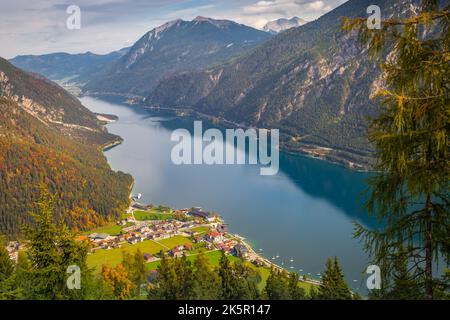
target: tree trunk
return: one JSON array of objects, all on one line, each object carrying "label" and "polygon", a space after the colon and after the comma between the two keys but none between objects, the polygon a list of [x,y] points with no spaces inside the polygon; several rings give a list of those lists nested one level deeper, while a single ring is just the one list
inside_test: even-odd
[{"label": "tree trunk", "polygon": [[432,282],[433,278],[432,261],[433,257],[432,256],[432,217],[431,202],[431,198],[430,194],[427,194],[426,203],[426,223],[425,246],[425,278],[426,284],[425,282],[426,292],[427,298],[431,300],[433,299],[433,286]]}]

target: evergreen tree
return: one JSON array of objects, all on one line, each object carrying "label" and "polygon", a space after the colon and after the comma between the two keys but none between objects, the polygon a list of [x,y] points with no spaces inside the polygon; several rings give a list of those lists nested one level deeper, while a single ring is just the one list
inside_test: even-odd
[{"label": "evergreen tree", "polygon": [[289,290],[290,298],[292,300],[304,300],[306,297],[305,290],[299,286],[299,275],[296,273],[290,273],[289,276],[288,286]]},{"label": "evergreen tree", "polygon": [[225,300],[232,300],[237,298],[235,289],[236,285],[233,273],[233,269],[229,260],[227,256],[222,252],[222,254],[219,263],[219,276],[221,280],[221,298]]},{"label": "evergreen tree", "polygon": [[325,272],[322,275],[322,284],[319,288],[317,298],[323,300],[348,300],[352,299],[352,294],[345,281],[344,276],[338,262],[337,258],[335,257],[334,262],[330,259],[327,260]]},{"label": "evergreen tree", "polygon": [[391,284],[400,245],[405,246],[408,263],[412,265],[411,276],[418,281],[425,290],[428,299],[433,299],[434,283],[433,270],[435,265],[442,256],[449,264],[450,255],[450,193],[449,183],[450,171],[449,160],[450,117],[449,80],[450,70],[449,55],[450,37],[449,33],[450,5],[438,0],[423,0],[421,11],[403,19],[392,18],[383,21],[381,30],[367,28],[367,19],[344,19],[344,29],[349,32],[354,31],[359,33],[360,40],[368,46],[371,57],[380,60],[383,73],[383,85],[377,95],[382,101],[377,118],[371,122],[369,135],[377,150],[378,159],[375,168],[377,173],[370,181],[370,199],[367,205],[370,214],[377,216],[384,227],[371,231],[358,224],[355,236],[364,239],[366,249],[374,259],[374,263],[381,267],[384,279]]},{"label": "evergreen tree", "polygon": [[194,294],[193,293],[194,280],[194,276],[191,262],[187,258],[184,254],[182,258],[174,259],[175,263],[175,272],[177,276],[176,284],[178,288],[177,293],[177,300],[184,300],[193,299]]},{"label": "evergreen tree", "polygon": [[233,269],[235,293],[235,299],[244,300],[256,300],[260,298],[260,294],[258,288],[258,284],[261,280],[259,273],[247,262],[237,262],[232,265]]},{"label": "evergreen tree", "polygon": [[0,237],[0,300],[15,300],[20,298],[20,291],[17,286],[16,279],[14,272],[14,263],[10,258],[5,246],[4,238]]},{"label": "evergreen tree", "polygon": [[145,264],[144,257],[139,247],[133,255],[129,253],[124,251],[123,254],[122,264],[125,268],[129,274],[130,278],[134,285],[135,291],[136,289],[135,295],[141,294],[141,288],[146,285],[147,281],[147,273]]},{"label": "evergreen tree", "polygon": [[196,300],[216,300],[220,298],[220,280],[217,274],[213,271],[207,258],[203,251],[200,251],[194,264],[193,298]]},{"label": "evergreen tree", "polygon": [[170,300],[176,300],[178,295],[178,288],[177,277],[175,267],[174,259],[168,259],[165,253],[161,251],[161,261],[158,267],[157,282],[157,286],[149,292],[149,297],[153,299]]},{"label": "evergreen tree", "polygon": [[265,291],[266,295],[269,300],[289,300],[291,297],[290,292],[290,287],[285,277],[283,277],[282,273],[274,268],[272,268],[269,276],[266,282]]},{"label": "evergreen tree", "polygon": [[67,268],[72,265],[78,266],[83,274],[87,271],[86,262],[87,250],[84,245],[76,242],[73,236],[63,224],[57,226],[53,220],[53,216],[54,204],[56,200],[55,196],[50,196],[46,190],[43,190],[40,200],[38,202],[39,212],[31,215],[36,219],[33,227],[27,226],[24,229],[24,233],[29,241],[27,248],[27,252],[31,267],[27,270],[22,270],[22,283],[24,287],[23,294],[25,299],[76,299],[80,298],[76,290],[69,290],[66,284],[67,276]]},{"label": "evergreen tree", "polygon": [[416,280],[412,277],[408,270],[408,259],[406,251],[404,248],[401,248],[394,264],[393,279],[393,284],[390,290],[383,298],[387,299],[402,300],[412,300],[423,299],[424,297],[423,291],[420,287]]},{"label": "evergreen tree", "polygon": [[4,237],[0,237],[0,282],[1,282],[11,277],[14,271],[14,265],[9,256],[8,252],[5,247],[6,244],[3,238]]}]

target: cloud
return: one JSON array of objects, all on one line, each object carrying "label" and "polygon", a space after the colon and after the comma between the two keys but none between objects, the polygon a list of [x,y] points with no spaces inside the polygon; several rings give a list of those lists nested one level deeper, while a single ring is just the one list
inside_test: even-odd
[{"label": "cloud", "polygon": [[[0,56],[10,58],[19,54],[39,54],[63,51],[63,52],[76,53],[90,51],[98,53],[106,53],[134,43],[138,39],[149,30],[170,20],[181,18],[186,20],[191,19],[199,15],[232,20],[259,28],[263,27],[268,21],[284,17],[298,16],[307,20],[313,20],[346,0],[52,0],[40,1],[18,0],[0,0]],[[66,29],[67,7],[74,4],[81,8],[81,30],[70,30]]]},{"label": "cloud", "polygon": [[322,1],[314,0],[309,1],[307,0],[260,0],[242,8],[239,18],[240,19],[256,26],[257,27],[261,27],[266,23],[272,20],[280,18],[290,18],[294,16],[298,16],[306,20],[310,21],[315,19],[327,12],[338,5],[346,1],[344,0],[326,0]]}]

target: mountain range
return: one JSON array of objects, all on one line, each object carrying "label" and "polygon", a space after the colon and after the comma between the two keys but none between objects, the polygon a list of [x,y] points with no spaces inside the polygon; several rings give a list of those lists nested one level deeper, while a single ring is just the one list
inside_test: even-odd
[{"label": "mountain range", "polygon": [[267,23],[263,28],[264,31],[274,34],[280,33],[281,32],[292,28],[301,26],[307,23],[307,21],[298,17],[294,17],[290,19],[283,18],[272,21]]},{"label": "mountain range", "polygon": [[[355,37],[344,33],[341,28],[341,17],[367,17],[367,7],[374,4],[382,8],[383,18],[399,15],[405,15],[417,9],[419,0],[350,0],[317,19],[298,27],[293,27],[275,35],[230,21],[199,17],[191,21],[175,20],[149,31],[129,49],[109,56],[111,60],[96,70],[80,73],[75,66],[69,73],[62,72],[59,76],[74,77],[74,73],[86,75],[83,88],[84,94],[93,95],[97,94],[130,96],[151,108],[181,109],[224,120],[246,127],[280,128],[283,148],[288,151],[305,153],[350,166],[367,169],[371,166],[375,150],[366,137],[367,127],[367,118],[376,114],[377,102],[370,99],[382,83],[378,65],[369,61],[366,48],[360,45]],[[35,63],[30,59],[27,65],[21,64],[28,70],[39,72],[39,58]],[[292,22],[279,20],[268,26],[288,27]],[[13,63],[20,64],[20,59],[13,59]]]},{"label": "mountain range", "polygon": [[169,76],[182,72],[200,70],[231,59],[256,46],[271,37],[268,33],[240,24],[226,20],[216,20],[200,16],[191,21],[175,20],[165,24],[148,32],[138,40],[124,56],[101,72],[93,76],[84,88],[86,93],[108,93],[144,96],[148,95],[161,80]]},{"label": "mountain range", "polygon": [[199,113],[221,118],[245,126],[281,129],[283,149],[295,152],[304,152],[353,167],[369,168],[373,158],[373,148],[366,137],[367,127],[367,118],[376,114],[377,102],[370,99],[380,85],[381,77],[378,65],[369,61],[367,49],[357,42],[357,37],[344,33],[341,28],[341,17],[367,17],[366,8],[374,4],[381,7],[385,18],[400,14],[404,15],[416,8],[417,0],[350,0],[319,18],[300,27],[284,31],[253,50],[228,63],[198,72],[185,73],[164,79],[146,99],[146,104],[151,107],[190,109]]},{"label": "mountain range", "polygon": [[101,150],[106,146],[120,141],[120,137],[108,133],[97,116],[81,105],[79,101],[57,85],[39,75],[27,73],[15,67],[0,57],[0,233],[12,237],[18,236],[23,225],[31,221],[30,213],[36,210],[35,203],[43,189],[47,189],[53,194],[57,194],[59,200],[56,204],[56,216],[76,230],[81,230],[103,224],[118,217],[128,205],[129,190],[132,183],[132,176],[119,172],[112,172]]},{"label": "mountain range", "polygon": [[104,55],[100,55],[89,52],[78,54],[56,53],[41,55],[29,55],[17,56],[9,61],[19,68],[40,74],[51,80],[82,85],[94,74],[99,72],[105,68],[111,63],[117,60],[125,54],[130,48],[123,48],[123,49]]}]

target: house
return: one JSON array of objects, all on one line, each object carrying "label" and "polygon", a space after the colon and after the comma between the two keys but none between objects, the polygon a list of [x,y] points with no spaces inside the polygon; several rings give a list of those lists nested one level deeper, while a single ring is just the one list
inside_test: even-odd
[{"label": "house", "polygon": [[176,247],[171,250],[170,250],[169,254],[174,258],[178,258],[183,256],[183,250],[179,248],[181,246],[178,246]]},{"label": "house", "polygon": [[143,241],[143,239],[139,236],[134,236],[130,238],[129,237],[128,242],[131,244],[136,244]]},{"label": "house", "polygon": [[155,260],[156,258],[152,255],[148,253],[144,253],[144,261],[147,262],[151,262]]},{"label": "house", "polygon": [[204,242],[205,240],[203,235],[196,235],[198,236],[194,236],[194,242],[197,243]]},{"label": "house", "polygon": [[243,258],[247,257],[248,253],[248,249],[243,245],[242,244],[238,244],[234,246],[233,250],[236,256]]},{"label": "house", "polygon": [[220,224],[219,226],[218,224],[217,230],[222,233],[228,233],[228,225],[226,224]]},{"label": "house", "polygon": [[207,240],[213,243],[220,243],[224,241],[224,237],[223,234],[217,231],[211,231],[207,236]]},{"label": "house", "polygon": [[101,242],[109,240],[111,238],[109,234],[104,233],[96,234],[98,233],[94,233],[90,235],[89,234],[89,238],[95,242]]}]

